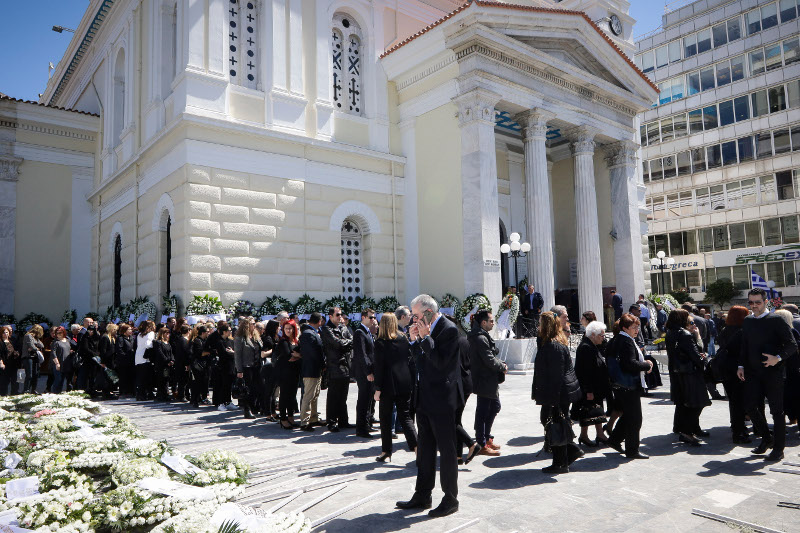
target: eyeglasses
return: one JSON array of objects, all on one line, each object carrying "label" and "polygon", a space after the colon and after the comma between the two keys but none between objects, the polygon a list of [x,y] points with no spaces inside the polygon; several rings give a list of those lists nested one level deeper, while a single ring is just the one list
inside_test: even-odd
[{"label": "eyeglasses", "polygon": [[375,320],[377,318],[374,316],[368,316],[367,319],[371,320]]},{"label": "eyeglasses", "polygon": [[688,324],[691,326],[694,326],[695,324],[695,322],[694,321],[690,321]]},{"label": "eyeglasses", "polygon": [[343,316],[343,313],[337,313],[335,314],[333,315],[335,316]]},{"label": "eyeglasses", "polygon": [[754,301],[748,300],[748,305],[750,306],[759,305],[760,305],[764,302]]}]

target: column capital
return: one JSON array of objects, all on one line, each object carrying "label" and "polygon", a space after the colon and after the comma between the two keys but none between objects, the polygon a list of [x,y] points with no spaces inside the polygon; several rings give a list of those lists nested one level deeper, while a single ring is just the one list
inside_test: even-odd
[{"label": "column capital", "polygon": [[535,108],[515,115],[514,120],[522,126],[523,138],[525,141],[537,139],[546,139],[546,135],[548,127],[547,122],[554,119],[556,115],[552,112],[546,111],[540,108]]},{"label": "column capital", "polygon": [[613,168],[623,166],[634,166],[636,163],[636,153],[639,147],[640,146],[631,141],[621,141],[611,145],[606,148],[608,167]]},{"label": "column capital", "polygon": [[494,109],[496,104],[503,98],[498,94],[483,88],[475,88],[456,97],[452,101],[458,106],[458,113],[459,125],[463,126],[475,121],[484,121],[493,124],[495,123],[495,114]]},{"label": "column capital", "polygon": [[18,181],[19,169],[20,164],[23,162],[23,159],[17,157],[4,155],[0,155],[0,181],[11,181],[15,182]]},{"label": "column capital", "polygon": [[594,139],[598,132],[594,129],[583,126],[580,126],[569,133],[571,140],[572,138],[571,147],[573,155],[586,154],[593,154],[596,146]]}]

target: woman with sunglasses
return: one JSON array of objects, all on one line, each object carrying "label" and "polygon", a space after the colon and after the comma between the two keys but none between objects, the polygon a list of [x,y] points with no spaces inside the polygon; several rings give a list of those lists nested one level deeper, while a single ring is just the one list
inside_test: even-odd
[{"label": "woman with sunglasses", "polygon": [[669,314],[666,325],[666,345],[670,378],[670,397],[675,405],[673,430],[679,434],[680,441],[698,447],[702,444],[697,437],[701,434],[699,419],[702,409],[711,404],[705,384],[704,373],[706,357],[699,349],[696,335],[697,328],[691,315],[685,309],[675,309]]}]

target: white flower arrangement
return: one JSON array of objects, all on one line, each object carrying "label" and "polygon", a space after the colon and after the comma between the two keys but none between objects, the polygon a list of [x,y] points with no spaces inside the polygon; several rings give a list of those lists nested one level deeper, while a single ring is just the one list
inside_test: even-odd
[{"label": "white flower arrangement", "polygon": [[151,477],[163,479],[169,479],[169,474],[166,468],[154,460],[149,458],[139,458],[127,461],[115,463],[110,470],[112,479],[118,487],[133,484],[147,477]]},{"label": "white flower arrangement", "polygon": [[513,294],[507,294],[502,300],[496,313],[498,320],[504,311],[509,310],[507,325],[512,329],[516,322],[520,311],[520,302],[518,297]]},{"label": "white flower arrangement", "polygon": [[42,449],[31,452],[25,462],[26,467],[29,472],[42,473],[63,468],[69,463],[68,455],[62,451],[50,449]]},{"label": "white flower arrangement", "polygon": [[70,467],[83,470],[97,470],[103,468],[113,467],[126,461],[129,457],[125,452],[102,452],[100,453],[83,453],[72,458],[69,463]]}]

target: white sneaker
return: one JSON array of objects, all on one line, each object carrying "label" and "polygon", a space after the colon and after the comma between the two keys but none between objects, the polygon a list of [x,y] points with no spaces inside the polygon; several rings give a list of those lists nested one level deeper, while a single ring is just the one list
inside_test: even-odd
[{"label": "white sneaker", "polygon": [[219,410],[217,411],[223,411],[223,412],[227,410],[224,404],[220,404],[217,409]]},{"label": "white sneaker", "polygon": [[238,410],[239,408],[239,407],[231,403],[228,403],[226,406],[227,409],[231,411]]}]

